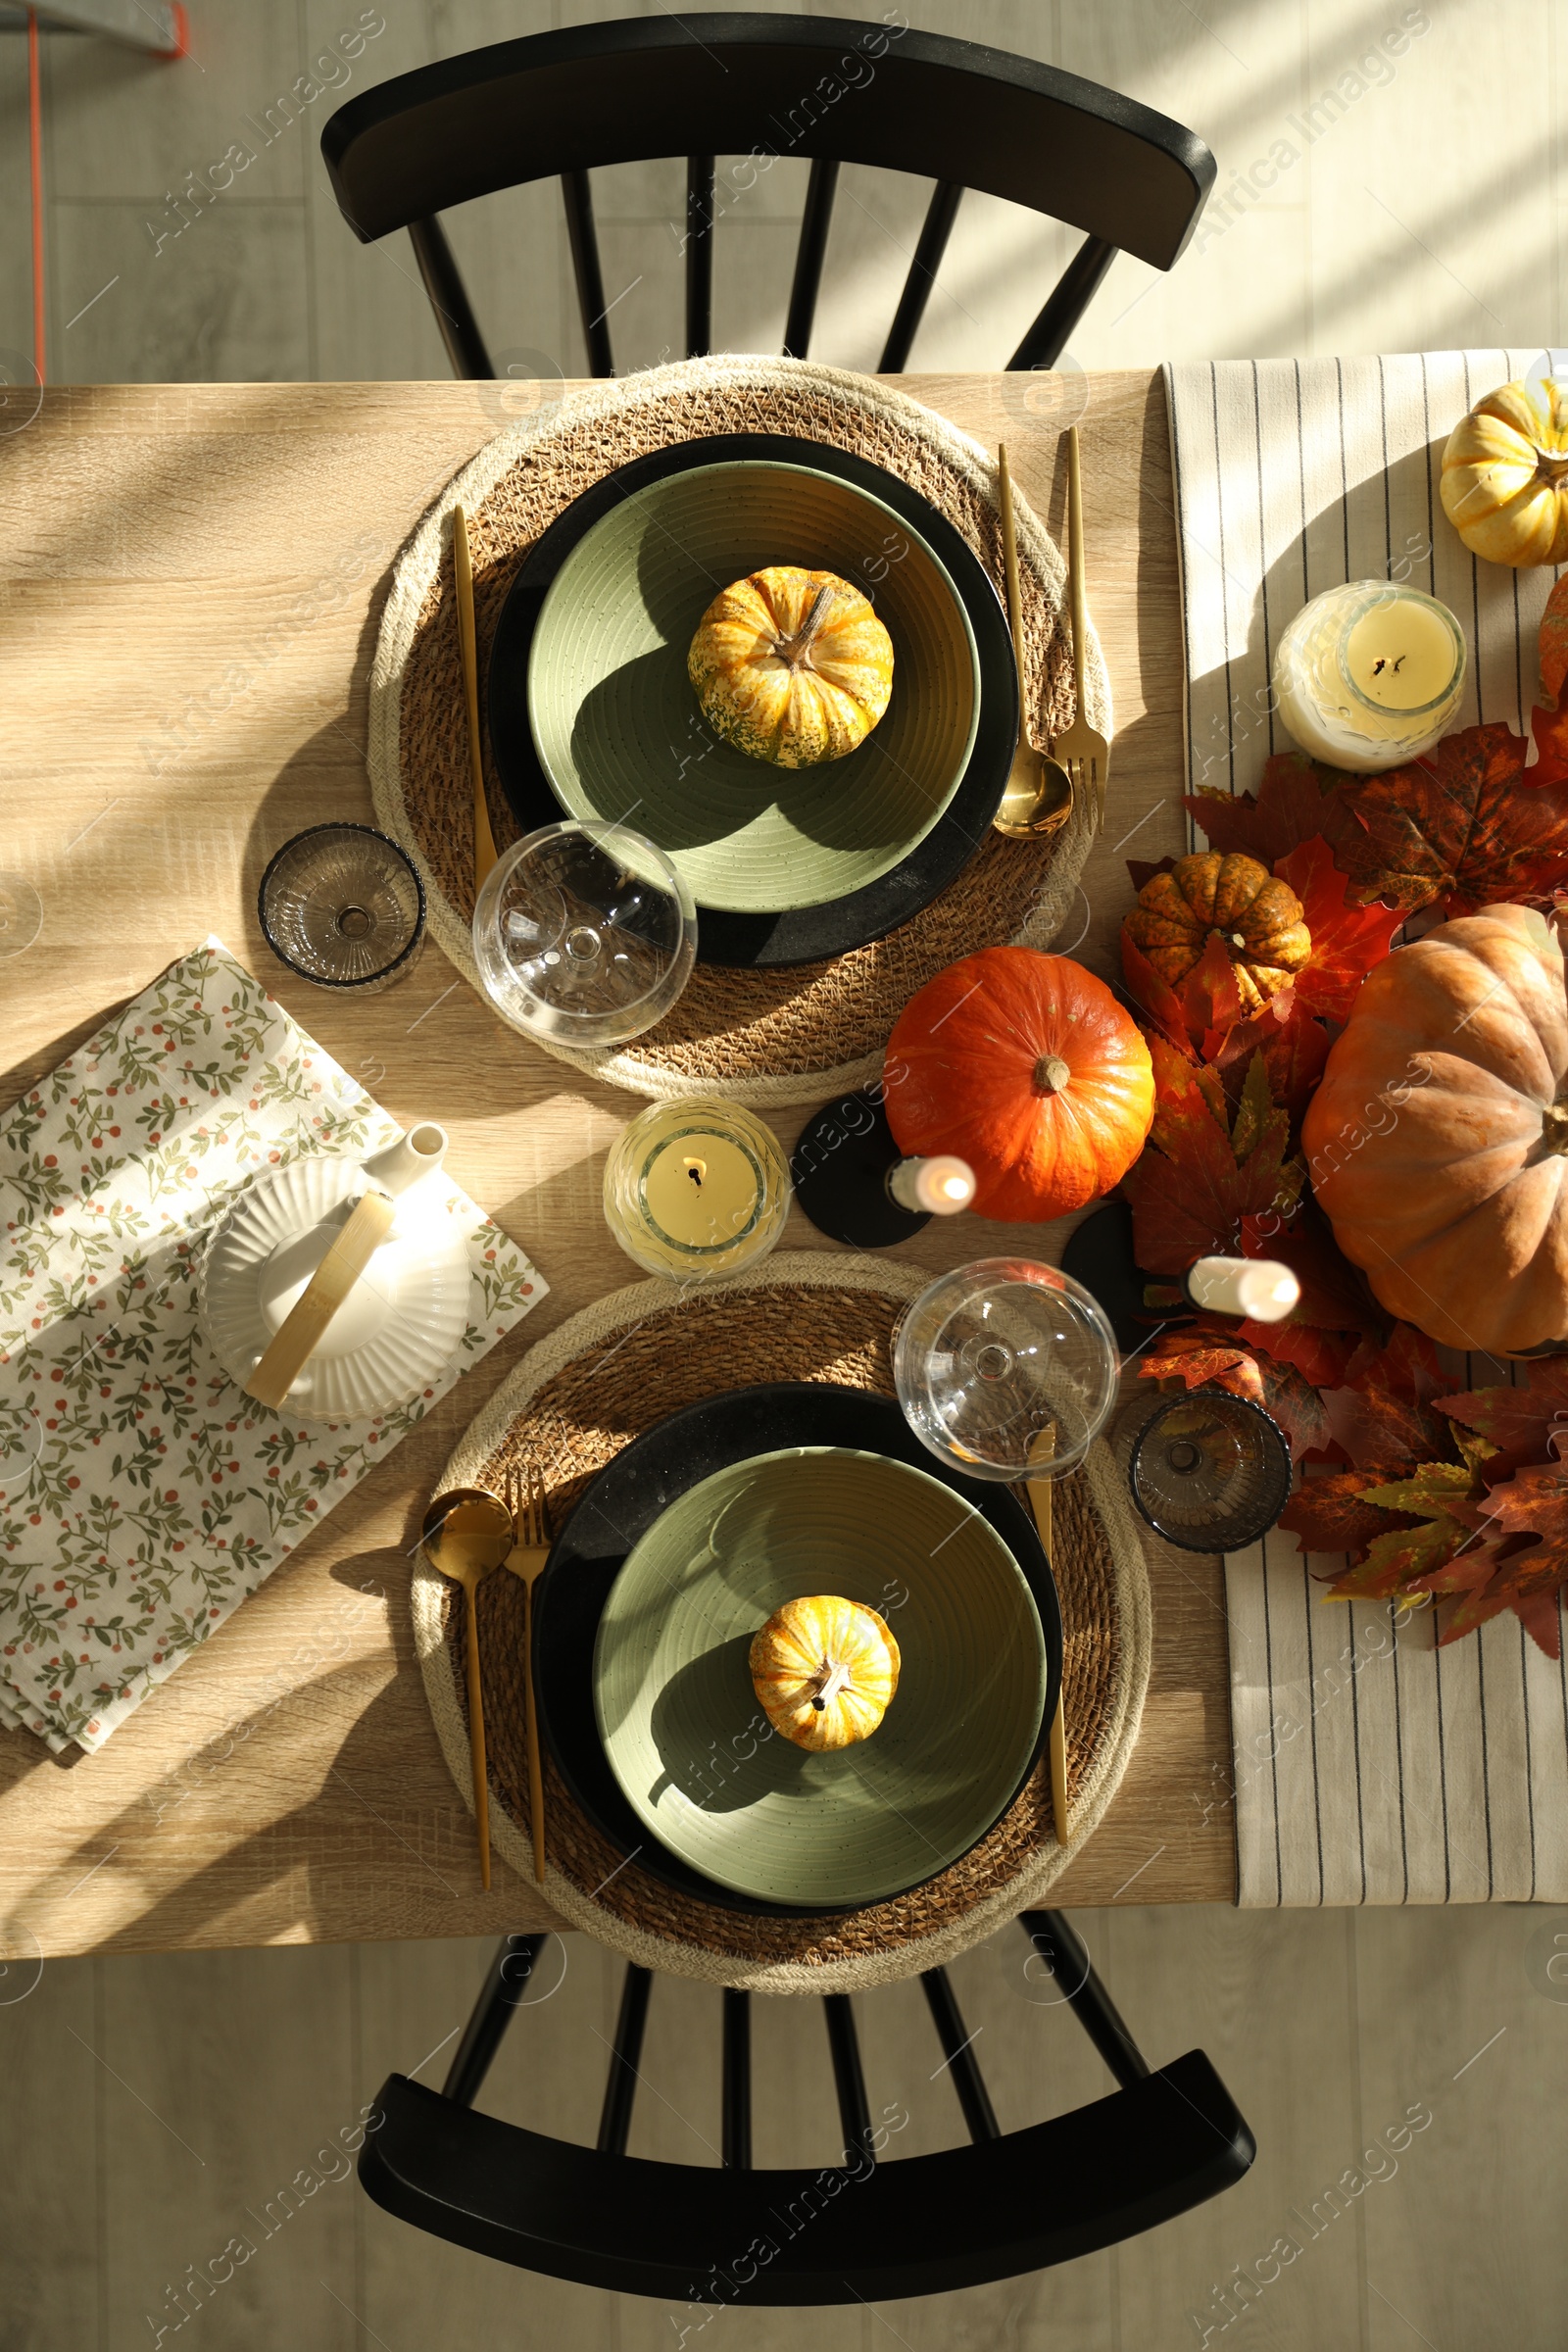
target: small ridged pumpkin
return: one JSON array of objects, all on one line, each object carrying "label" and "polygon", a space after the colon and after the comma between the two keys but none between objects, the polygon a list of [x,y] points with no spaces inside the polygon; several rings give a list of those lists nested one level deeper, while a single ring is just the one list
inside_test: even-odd
[{"label": "small ridged pumpkin", "polygon": [[1556,564],[1568,561],[1568,385],[1549,377],[1508,383],[1485,396],[1455,427],[1445,449],[1441,481],[1442,506],[1467,547],[1487,561],[1510,566]]},{"label": "small ridged pumpkin", "polygon": [[1245,1014],[1258,1011],[1310,958],[1311,941],[1298,895],[1249,855],[1208,852],[1188,856],[1145,884],[1125,920],[1126,930],[1157,973],[1175,989],[1200,961],[1211,937],[1220,939],[1233,964],[1238,995]]},{"label": "small ridged pumpkin", "polygon": [[951,1152],[968,1161],[976,1176],[975,1213],[1006,1222],[1042,1222],[1069,1213],[1111,1189],[1139,1155],[1153,1118],[1154,1091],[1150,1051],[1136,1026],[1103,983],[1069,958],[1010,945],[983,950],[939,973],[909,1000],[889,1040],[884,1082],[886,1114],[899,1149],[907,1155]]},{"label": "small ridged pumpkin", "polygon": [[901,1662],[898,1644],[882,1617],[869,1607],[835,1595],[814,1595],[785,1602],[758,1632],[750,1644],[749,1661],[755,1691],[773,1729],[799,1746],[812,1751],[837,1750],[869,1737],[880,1724],[897,1690]]},{"label": "small ridged pumpkin", "polygon": [[885,713],[891,697],[894,660],[892,641],[870,602],[860,591],[831,572],[777,565],[760,570],[724,588],[706,611],[690,646],[687,667],[705,717],[715,732],[750,757],[791,769],[840,759],[858,748]]},{"label": "small ridged pumpkin", "polygon": [[1504,904],[1440,926],[1376,966],[1361,985],[1303,1120],[1302,1136],[1313,1189],[1345,1255],[1363,1270],[1380,1304],[1443,1345],[1504,1355],[1568,1336],[1568,1013],[1562,947],[1544,915]]}]

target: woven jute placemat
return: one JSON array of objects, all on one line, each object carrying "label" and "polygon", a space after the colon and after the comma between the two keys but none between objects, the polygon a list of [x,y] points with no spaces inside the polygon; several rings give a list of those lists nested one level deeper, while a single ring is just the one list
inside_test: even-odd
[{"label": "woven jute placemat", "polygon": [[[846,1914],[782,1918],[744,1914],[677,1892],[613,1846],[583,1816],[551,1762],[546,1760],[547,1899],[561,1915],[634,1962],[684,1976],[775,1993],[842,1991],[888,1982],[950,1960],[1039,1900],[1100,1823],[1119,1784],[1137,1738],[1152,1660],[1152,1602],[1138,1525],[1106,1446],[1098,1443],[1084,1467],[1054,1489],[1055,1571],[1062,1611],[1071,1842],[1065,1852],[1054,1841],[1048,1764],[1044,1756],[1004,1817],[966,1857],[910,1893]],[[919,1271],[864,1257],[792,1251],[726,1285],[685,1298],[661,1281],[630,1286],[577,1315],[526,1354],[451,1456],[442,1484],[498,1487],[508,1467],[540,1469],[558,1529],[593,1475],[631,1439],[674,1409],[705,1396],[768,1380],[816,1380],[892,1394],[891,1336],[900,1309],[925,1283]],[[479,1601],[493,1847],[525,1882],[532,1879],[522,1676],[522,1586],[504,1573],[483,1583]],[[415,1635],[434,1721],[455,1786],[471,1806],[461,1596],[420,1559],[411,1595]]]},{"label": "woven jute placemat", "polygon": [[[371,681],[369,766],[377,820],[408,850],[425,882],[430,927],[442,950],[477,989],[470,938],[473,887],[471,793],[452,567],[451,510],[461,504],[468,516],[481,674],[504,601],[527,549],[576,497],[613,468],[670,444],[726,432],[762,431],[834,444],[876,463],[919,490],[966,538],[996,581],[1003,577],[994,455],[920,404],[864,376],[801,361],[729,356],[679,364],[587,389],[499,433],[444,490],[399,558],[382,618]],[[932,906],[881,941],[829,962],[762,972],[699,965],[678,1004],[658,1027],[614,1053],[549,1052],[612,1083],[655,1098],[720,1090],[757,1107],[805,1102],[876,1076],[886,1037],[910,995],[945,964],[985,946],[1012,941],[1046,948],[1069,918],[1093,832],[1090,811],[1081,804],[1062,832],[1047,843],[1013,842],[990,831],[964,872]],[[1073,696],[1062,559],[1037,515],[1016,502],[1026,655],[1025,699],[1038,741],[1068,723]],[[1110,684],[1092,629],[1086,645],[1086,699],[1094,724],[1111,733]],[[489,816],[500,849],[518,833],[493,767],[487,769]]]}]

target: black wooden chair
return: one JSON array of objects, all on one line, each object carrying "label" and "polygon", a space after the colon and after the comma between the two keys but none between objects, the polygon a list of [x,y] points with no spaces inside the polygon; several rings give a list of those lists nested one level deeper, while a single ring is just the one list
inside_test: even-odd
[{"label": "black wooden chair", "polygon": [[351,99],[324,125],[321,148],[342,213],[363,242],[408,227],[455,374],[487,379],[495,373],[438,216],[453,207],[515,184],[560,174],[589,364],[596,377],[614,372],[588,174],[592,167],[676,155],[687,156],[685,283],[687,356],[710,349],[717,155],[741,157],[752,181],[770,159],[797,154],[811,163],[788,313],[785,352],[807,356],[841,163],[890,167],[937,181],[879,367],[904,369],[966,186],[1017,202],[1085,231],[1085,239],[1007,364],[1012,369],[1052,368],[1119,249],[1167,270],[1181,254],[1215,176],[1214,157],[1196,134],[1133,100],[1042,63],[896,24],[798,16],[662,13],[497,43],[393,78]]},{"label": "black wooden chair", "polygon": [[1094,1972],[1082,1940],[1060,1912],[1026,1912],[1019,1923],[1121,2087],[1089,2106],[1003,2135],[945,1970],[921,1979],[972,2146],[877,2163],[887,2127],[873,2128],[849,1996],[823,1997],[844,2143],[819,2170],[752,2170],[749,1995],[723,1993],[721,2170],[650,2161],[625,2154],[652,1979],[647,1969],[628,1966],[596,2148],[552,2139],[476,2112],[473,2103],[546,1936],[510,1936],[502,1941],[440,2094],[394,2073],[381,2087],[359,2163],[361,2184],[387,2211],[439,2236],[524,2269],[675,2303],[801,2305],[878,2301],[975,2285],[1077,2258],[1176,2217],[1240,2180],[1255,2155],[1254,2139],[1208,2059],[1198,2049],[1152,2072]]}]

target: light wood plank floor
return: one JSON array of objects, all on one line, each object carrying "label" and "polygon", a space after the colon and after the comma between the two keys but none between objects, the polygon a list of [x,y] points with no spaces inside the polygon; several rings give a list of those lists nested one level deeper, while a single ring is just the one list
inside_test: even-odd
[{"label": "light wood plank floor", "polygon": [[[1560,2217],[1568,2011],[1544,1973],[1554,1935],[1568,1950],[1568,1914],[1501,1910],[1253,1913],[1163,1906],[1076,1915],[1094,1955],[1147,2053],[1158,2063],[1196,2044],[1208,2050],[1257,2133],[1258,2162],[1231,2194],[1123,2248],[996,2288],[851,2312],[722,2314],[718,2352],[781,2352],[809,2335],[822,2352],[1149,2352],[1244,2343],[1271,2352],[1556,2351],[1568,2280]],[[366,2103],[393,2068],[439,2082],[491,1947],[445,1941],[59,1962],[12,1969],[0,1984],[0,2081],[6,2084],[6,2157],[0,2164],[0,2345],[12,2352],[122,2352],[160,2341],[310,2352],[418,2352],[434,2343],[505,2344],[511,2352],[651,2352],[675,2345],[682,2316],[660,2304],[539,2279],[428,2239],[371,2207],[351,2179],[347,2153]],[[577,1936],[546,1947],[535,1999],[517,2013],[483,2099],[490,2112],[564,2137],[592,2139],[618,1993],[619,1964]],[[1110,2081],[1070,2016],[1025,1976],[1023,1936],[1012,1929],[954,1969],[956,1989],[1004,2130],[1102,2095]],[[655,1989],[631,2151],[689,2164],[717,2163],[719,2000],[713,1989],[661,1977]],[[816,2164],[835,2150],[836,2116],[820,2005],[785,2000],[754,2004],[758,2163]],[[873,2113],[890,2118],[895,2155],[960,2143],[959,2112],[917,1985],[857,2000]],[[234,2241],[232,2278],[204,2294],[191,2281]],[[1325,2196],[1352,2168],[1363,2185],[1337,2208]]]},{"label": "light wood plank floor", "polygon": [[[1568,2019],[1544,1971],[1568,1916],[1512,1910],[1264,1916],[1164,1907],[1079,1916],[1116,1997],[1156,2061],[1200,2042],[1257,2131],[1258,2165],[1232,2195],[1125,2249],[989,2292],[856,2314],[726,2316],[722,2342],[753,2352],[810,2339],[825,2352],[902,2343],[912,2352],[1157,2352],[1181,2345],[1533,2352],[1561,2344],[1568,2259],[1560,2219]],[[438,2076],[482,1969],[486,1946],[440,1943],[15,1965],[1,1977],[0,2352],[111,2352],[151,2342],[408,2352],[446,2342],[613,2352],[673,2345],[679,2332],[662,2307],[553,2284],[459,2255],[371,2209],[348,2178],[342,2140],[391,2067]],[[1122,258],[1073,345],[1086,368],[1180,358],[1542,343],[1563,332],[1565,0],[1453,0],[1423,10],[1347,0],[906,1],[914,24],[1051,59],[1192,122],[1220,157],[1220,189],[1196,247],[1169,280]],[[57,381],[438,377],[446,368],[406,246],[362,250],[337,217],[318,163],[319,124],[341,97],[436,56],[552,25],[657,9],[656,0],[381,0],[385,27],[345,60],[353,0],[190,0],[196,62],[171,67],[67,35],[44,41],[49,371]],[[584,365],[553,187],[475,206],[451,225],[492,349],[521,376]],[[1071,240],[1014,208],[967,199],[913,361],[924,369],[998,364],[1035,309]],[[559,1990],[515,2022],[486,2103],[566,2136],[591,2137],[618,1986],[608,1956],[576,1937]],[[1107,2079],[1066,2015],[1035,2004],[1011,1934],[955,1972],[1005,2126],[1098,2095]],[[619,364],[650,365],[679,347],[678,165],[603,173],[596,191]],[[844,365],[872,366],[926,196],[922,184],[846,170],[814,352]],[[665,1980],[657,1987],[634,2148],[708,2163],[717,2136],[717,1995]],[[805,167],[782,161],[725,215],[716,252],[716,339],[735,348],[776,348]],[[775,2002],[757,2019],[760,2162],[812,2161],[832,2144],[830,2078],[817,2006]],[[915,1987],[859,2004],[874,2105],[898,2103],[909,2151],[957,2139],[957,2113]],[[24,364],[32,343],[23,42],[0,38],[0,365]],[[258,2248],[195,2312],[189,2278],[237,2237]],[[1312,2207],[1350,2165],[1374,2177],[1342,2219],[1312,2227]],[[1303,2251],[1261,2292],[1245,2277],[1289,2235]],[[290,122],[276,102],[304,72],[326,87]],[[1396,2155],[1388,2136],[1413,2109],[1432,2118]],[[236,148],[249,159],[215,198],[212,168]],[[279,2191],[317,2181],[292,2211]]]}]

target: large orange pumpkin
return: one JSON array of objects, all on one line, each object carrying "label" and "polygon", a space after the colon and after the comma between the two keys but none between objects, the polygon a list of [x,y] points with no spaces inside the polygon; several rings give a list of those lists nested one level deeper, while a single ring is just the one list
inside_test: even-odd
[{"label": "large orange pumpkin", "polygon": [[1127,931],[1162,978],[1175,988],[1200,963],[1210,938],[1218,937],[1230,958],[1243,1010],[1256,1013],[1308,960],[1312,946],[1300,902],[1291,888],[1249,855],[1207,852],[1188,856],[1146,883],[1125,921]]},{"label": "large orange pumpkin", "polygon": [[929,981],[906,1005],[889,1041],[885,1081],[887,1117],[901,1152],[917,1155],[949,1151],[969,1161],[977,1179],[976,1213],[1008,1222],[1043,1222],[1076,1210],[1113,1187],[1140,1153],[1153,1118],[1154,1091],[1150,1052],[1140,1032],[1104,984],[1071,959],[1021,947],[999,947],[964,957]]},{"label": "large orange pumpkin", "polygon": [[1348,1258],[1363,1269],[1380,1303],[1439,1342],[1463,1349],[1508,1354],[1568,1335],[1568,1021],[1563,952],[1553,928],[1536,911],[1504,904],[1447,923],[1396,952],[1364,980],[1304,1118],[1303,1137],[1314,1191]]}]

